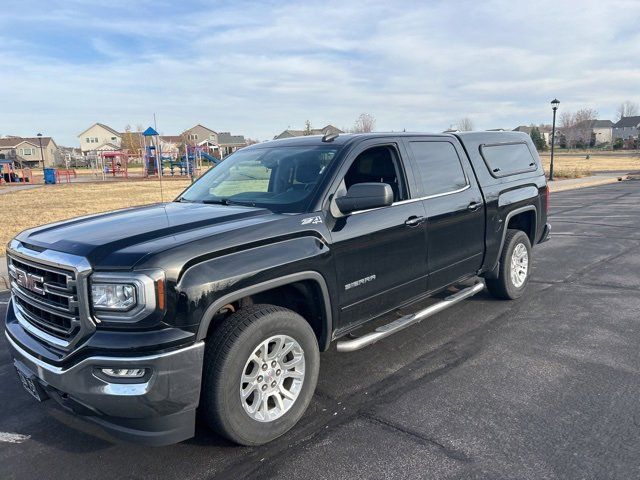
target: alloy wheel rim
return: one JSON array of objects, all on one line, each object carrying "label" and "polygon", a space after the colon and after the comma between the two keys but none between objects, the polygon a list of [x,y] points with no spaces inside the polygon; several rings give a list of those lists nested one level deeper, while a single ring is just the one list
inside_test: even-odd
[{"label": "alloy wheel rim", "polygon": [[518,243],[512,252],[510,274],[512,283],[516,288],[520,288],[525,282],[528,274],[529,260],[528,252],[526,246],[522,243]]},{"label": "alloy wheel rim", "polygon": [[305,375],[305,358],[304,351],[298,342],[288,335],[275,335],[263,341],[255,347],[247,361],[241,374],[240,389],[240,396],[243,408],[248,415],[253,419],[260,422],[271,422],[281,417],[293,406],[301,391]]}]

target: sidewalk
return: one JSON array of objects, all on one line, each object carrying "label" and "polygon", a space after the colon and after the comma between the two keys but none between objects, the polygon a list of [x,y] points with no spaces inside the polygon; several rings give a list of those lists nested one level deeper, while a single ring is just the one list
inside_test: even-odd
[{"label": "sidewalk", "polygon": [[39,184],[22,184],[20,185],[16,185],[8,186],[1,188],[0,189],[0,195],[5,194],[11,193],[22,190],[26,190],[43,187],[45,185]]},{"label": "sidewalk", "polygon": [[[575,179],[557,180],[548,183],[552,192],[556,192],[587,187],[595,186],[618,182],[618,178],[627,179],[629,175],[623,174],[597,174],[593,176]],[[9,286],[9,280],[6,259],[4,256],[0,256],[0,291],[8,290]]]},{"label": "sidewalk", "polygon": [[592,176],[580,178],[557,180],[548,183],[551,191],[556,192],[567,190],[601,185],[618,182],[620,178],[627,179],[628,175],[626,174],[610,173],[603,173],[599,174],[596,174]]}]

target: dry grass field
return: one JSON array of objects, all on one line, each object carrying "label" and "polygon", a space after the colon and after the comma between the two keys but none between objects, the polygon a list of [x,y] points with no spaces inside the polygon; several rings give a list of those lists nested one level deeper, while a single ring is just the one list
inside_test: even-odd
[{"label": "dry grass field", "polygon": [[[620,155],[593,153],[589,153],[589,159],[586,158],[587,153],[581,154],[569,154],[562,153],[554,155],[554,169],[557,171],[570,171],[575,170],[585,172],[588,174],[603,171],[629,171],[640,170],[640,155],[634,154]],[[547,151],[540,155],[545,171],[548,171],[550,162],[550,155]]]},{"label": "dry grass field", "polygon": [[[0,195],[0,209],[4,212],[3,221],[0,225],[0,255],[4,255],[7,242],[22,230],[43,224],[68,219],[73,217],[140,205],[161,202],[159,181],[130,181],[126,182],[83,183],[46,186],[25,190],[10,191]],[[179,180],[163,181],[163,196],[165,201],[172,200],[189,184],[189,180]],[[4,191],[14,187],[3,187]]]}]

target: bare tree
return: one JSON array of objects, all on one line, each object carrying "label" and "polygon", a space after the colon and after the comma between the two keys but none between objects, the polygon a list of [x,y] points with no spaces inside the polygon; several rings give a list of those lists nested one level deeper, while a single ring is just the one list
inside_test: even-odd
[{"label": "bare tree", "polygon": [[132,128],[130,124],[127,124],[122,135],[121,142],[121,147],[126,150],[128,150],[129,155],[134,157],[140,155],[143,148],[144,141],[142,135],[142,126],[137,124],[135,132]]},{"label": "bare tree", "polygon": [[133,155],[137,154],[139,147],[139,139],[137,138],[139,134],[132,131],[131,125],[127,124],[122,135],[121,146],[123,149],[128,151],[128,153]]},{"label": "bare tree", "polygon": [[307,136],[312,135],[312,125],[310,121],[311,120],[306,120],[305,123],[305,127],[303,133],[303,135]]},{"label": "bare tree", "polygon": [[356,120],[353,130],[354,133],[368,133],[372,132],[375,128],[376,121],[375,117],[371,114],[367,113],[362,113]]},{"label": "bare tree", "polygon": [[463,117],[458,123],[458,127],[456,128],[460,131],[471,131],[474,129],[474,125],[472,120],[467,117]]},{"label": "bare tree", "polygon": [[574,117],[576,132],[576,144],[579,140],[585,147],[590,145],[593,133],[593,125],[598,116],[598,112],[596,110],[589,108],[582,108],[575,113],[575,119]]},{"label": "bare tree", "polygon": [[628,100],[621,103],[617,110],[617,117],[619,121],[623,117],[635,116],[639,114],[640,108],[637,103]]},{"label": "bare tree", "polygon": [[568,147],[572,147],[575,143],[577,137],[575,123],[575,113],[568,111],[562,111],[559,117],[559,127],[558,129],[564,137]]},{"label": "bare tree", "polygon": [[261,140],[248,137],[245,137],[245,142],[247,146],[249,146],[255,144],[260,143],[260,141]]}]

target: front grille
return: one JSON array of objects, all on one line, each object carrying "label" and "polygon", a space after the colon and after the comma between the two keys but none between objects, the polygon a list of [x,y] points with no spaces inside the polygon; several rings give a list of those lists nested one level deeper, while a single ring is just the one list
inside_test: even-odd
[{"label": "front grille", "polygon": [[80,315],[78,297],[78,284],[75,270],[49,266],[19,257],[8,256],[8,269],[11,280],[11,290],[15,306],[22,316],[30,325],[43,332],[67,342],[74,338],[80,332]]}]

